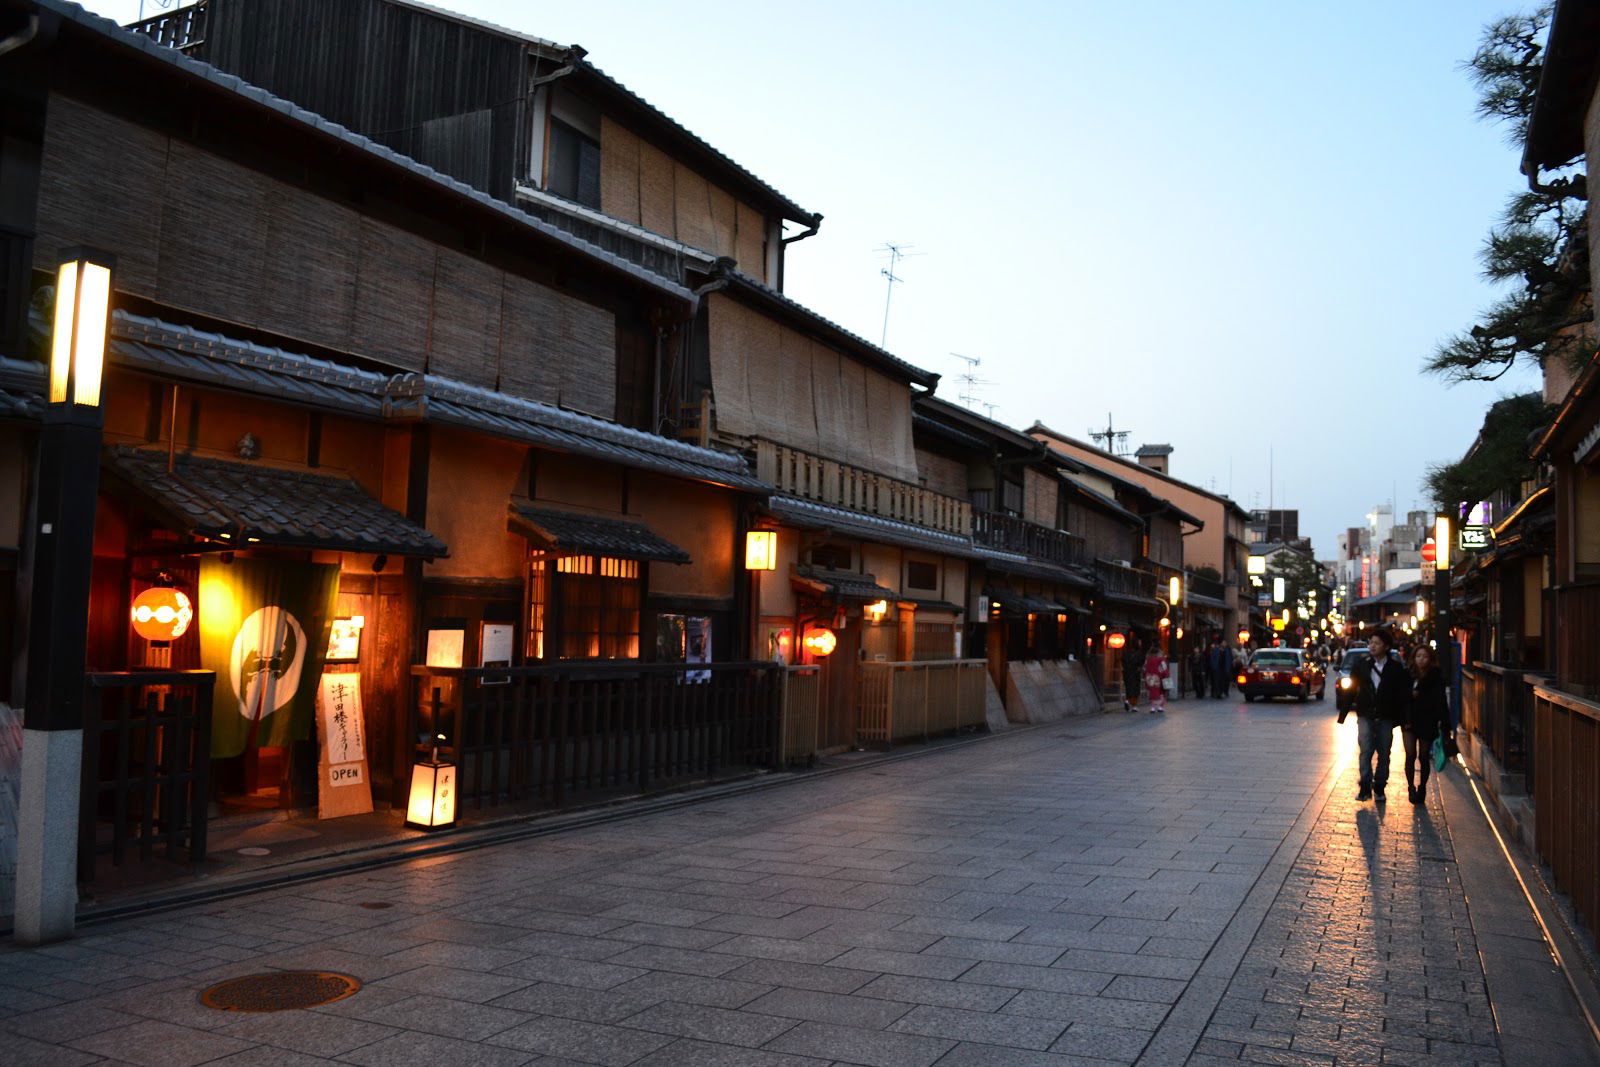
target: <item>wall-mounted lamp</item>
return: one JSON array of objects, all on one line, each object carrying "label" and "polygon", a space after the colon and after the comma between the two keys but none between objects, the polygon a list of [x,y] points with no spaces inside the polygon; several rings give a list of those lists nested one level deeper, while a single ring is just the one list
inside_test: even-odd
[{"label": "wall-mounted lamp", "polygon": [[865,605],[863,610],[872,623],[880,623],[889,609],[886,600],[881,600]]},{"label": "wall-mounted lamp", "polygon": [[1182,600],[1183,584],[1182,579],[1178,576],[1173,576],[1169,578],[1168,588],[1169,592],[1169,602],[1175,607],[1179,605]]},{"label": "wall-mounted lamp", "polygon": [[746,533],[745,564],[746,570],[759,571],[768,571],[775,570],[777,566],[776,549],[776,532],[769,530],[753,530]]}]

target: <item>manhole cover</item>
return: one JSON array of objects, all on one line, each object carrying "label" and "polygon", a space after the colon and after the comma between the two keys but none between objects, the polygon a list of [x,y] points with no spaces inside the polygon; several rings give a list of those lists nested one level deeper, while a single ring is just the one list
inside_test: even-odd
[{"label": "manhole cover", "polygon": [[216,1010],[258,1013],[308,1008],[341,1000],[361,989],[361,982],[353,977],[329,972],[303,971],[287,971],[252,975],[220,983],[203,991],[199,998],[201,1003]]}]

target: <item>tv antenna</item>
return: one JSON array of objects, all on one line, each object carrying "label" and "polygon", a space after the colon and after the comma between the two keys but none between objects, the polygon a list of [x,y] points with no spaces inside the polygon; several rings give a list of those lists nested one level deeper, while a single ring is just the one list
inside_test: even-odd
[{"label": "tv antenna", "polygon": [[1127,452],[1127,439],[1132,431],[1119,431],[1115,429],[1111,413],[1108,412],[1107,423],[1103,431],[1088,430],[1088,434],[1095,443],[1104,450],[1115,456],[1125,456]]},{"label": "tv antenna", "polygon": [[[148,0],[153,3],[156,8],[160,10],[166,10],[171,8],[180,1],[178,0]],[[142,21],[145,17],[145,8],[146,0],[140,0],[139,6],[138,21]]]},{"label": "tv antenna", "polygon": [[985,401],[980,402],[987,412],[987,417],[993,420],[995,411],[998,406],[997,404]]},{"label": "tv antenna", "polygon": [[901,259],[920,254],[909,251],[915,246],[907,244],[897,244],[893,242],[887,242],[876,251],[887,254],[890,264],[879,271],[887,280],[887,287],[884,317],[880,342],[880,347],[886,348],[887,331],[893,287],[898,282],[904,281],[895,272]]},{"label": "tv antenna", "polygon": [[[961,387],[958,397],[971,411],[979,403],[978,394],[979,387],[991,383],[976,376],[976,367],[982,364],[981,358],[969,357],[959,353],[951,352],[951,356],[967,364],[966,370],[956,378]],[[992,409],[995,405],[987,405]]]}]

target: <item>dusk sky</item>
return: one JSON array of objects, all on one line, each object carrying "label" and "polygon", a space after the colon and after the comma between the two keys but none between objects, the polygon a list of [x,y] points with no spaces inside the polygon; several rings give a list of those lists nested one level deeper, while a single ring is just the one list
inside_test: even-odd
[{"label": "dusk sky", "polygon": [[[887,348],[944,376],[939,395],[958,399],[963,355],[980,359],[978,396],[1000,420],[1023,429],[1036,419],[1080,438],[1111,417],[1139,443],[1171,443],[1173,474],[1254,507],[1295,507],[1319,557],[1332,557],[1335,534],[1391,498],[1399,512],[1427,503],[1418,484],[1427,465],[1460,457],[1495,398],[1538,387],[1535,373],[1451,387],[1418,371],[1438,341],[1469,326],[1496,294],[1480,277],[1475,252],[1521,177],[1505,129],[1475,118],[1475,91],[1462,68],[1489,20],[1535,6],[1473,0],[1352,0],[1332,5],[1260,0],[957,4],[818,1],[800,6],[712,0],[695,6],[597,1],[546,5],[495,0],[448,0],[447,8],[548,39],[585,46],[593,63],[806,208],[826,215],[819,235],[789,247],[787,293],[875,343],[884,326],[886,242],[910,246],[890,308]],[[138,0],[95,0],[88,7],[124,23],[138,16]]]}]

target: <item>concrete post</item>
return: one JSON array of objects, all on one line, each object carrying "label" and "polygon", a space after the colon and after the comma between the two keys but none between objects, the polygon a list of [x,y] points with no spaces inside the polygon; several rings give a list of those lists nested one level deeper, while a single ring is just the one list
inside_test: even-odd
[{"label": "concrete post", "polygon": [[77,901],[77,855],[79,803],[82,766],[82,730],[23,730],[21,798],[18,831],[17,877],[14,928],[15,941],[25,945],[39,945],[64,939],[73,935]]}]

